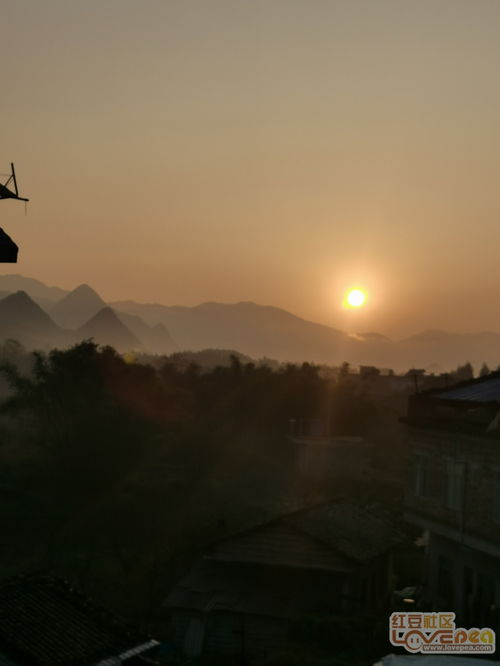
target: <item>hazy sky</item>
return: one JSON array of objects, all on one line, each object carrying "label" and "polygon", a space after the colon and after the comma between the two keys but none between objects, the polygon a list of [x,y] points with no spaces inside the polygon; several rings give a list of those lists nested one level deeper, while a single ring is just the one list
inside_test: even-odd
[{"label": "hazy sky", "polygon": [[[2,68],[0,173],[15,161],[20,188],[31,200],[26,218],[23,203],[0,201],[0,225],[21,245],[18,265],[2,264],[0,273],[18,272],[68,289],[87,281],[108,301],[121,298],[191,305],[210,300],[229,302],[248,300],[283,307],[301,316],[349,330],[376,330],[396,337],[427,328],[500,331],[500,185],[500,2],[496,0],[19,0],[1,3],[2,38],[0,44]],[[371,296],[364,311],[344,312],[340,306],[345,288],[362,284]]]}]

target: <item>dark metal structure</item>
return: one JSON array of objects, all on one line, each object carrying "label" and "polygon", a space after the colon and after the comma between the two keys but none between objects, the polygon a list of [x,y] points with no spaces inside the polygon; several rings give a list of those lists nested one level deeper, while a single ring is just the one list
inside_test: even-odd
[{"label": "dark metal structure", "polygon": [[[0,263],[17,263],[18,247],[10,237],[0,227]],[[11,163],[11,172],[4,184],[0,183],[0,199],[15,199],[27,202],[29,199],[19,196],[18,188],[14,165],[15,164]]]},{"label": "dark metal structure", "polygon": [[17,263],[18,247],[10,237],[0,227],[0,263]]}]

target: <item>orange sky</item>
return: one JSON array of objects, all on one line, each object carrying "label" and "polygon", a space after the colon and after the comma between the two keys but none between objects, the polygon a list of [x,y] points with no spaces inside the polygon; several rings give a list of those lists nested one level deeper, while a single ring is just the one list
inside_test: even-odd
[{"label": "orange sky", "polygon": [[[396,337],[427,328],[500,331],[496,294],[499,279],[500,191],[497,184],[500,156],[500,90],[498,86],[500,3],[494,0],[118,0],[17,0],[2,7],[1,61],[4,67],[1,107],[0,172],[14,160],[22,193],[31,198],[26,218],[22,203],[1,201],[0,224],[21,246],[18,266],[2,265],[0,273],[19,272],[68,289],[87,281],[107,300],[124,298],[190,305],[209,300],[229,302],[248,300],[284,307],[303,317],[350,330],[376,330]],[[362,284],[371,296],[364,311],[347,312],[340,308],[344,289]]]}]

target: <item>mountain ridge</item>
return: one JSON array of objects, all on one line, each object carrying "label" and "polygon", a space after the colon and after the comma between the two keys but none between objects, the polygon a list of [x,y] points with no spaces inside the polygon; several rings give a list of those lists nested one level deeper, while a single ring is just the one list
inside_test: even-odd
[{"label": "mountain ridge", "polygon": [[75,289],[68,293],[51,308],[49,313],[56,323],[62,327],[72,329],[77,329],[84,324],[100,310],[108,306],[94,289],[84,283],[77,286]]},{"label": "mountain ridge", "polygon": [[17,339],[24,344],[33,347],[45,346],[50,341],[59,344],[66,344],[69,338],[67,332],[60,328],[40,306],[24,291],[18,291],[0,299],[0,337],[4,339],[10,338]]},{"label": "mountain ridge", "polygon": [[[208,301],[195,306],[170,306],[157,303],[139,303],[130,299],[106,303],[92,287],[83,283],[71,292],[60,290],[63,296],[49,308],[49,314],[58,313],[73,317],[73,340],[75,331],[82,333],[82,329],[100,310],[111,307],[117,320],[127,328],[131,337],[125,336],[129,344],[143,343],[142,348],[153,353],[167,353],[208,349],[233,349],[250,358],[274,358],[283,362],[299,362],[306,361],[338,365],[345,361],[353,365],[372,365],[402,370],[415,367],[451,369],[467,361],[479,366],[484,362],[495,368],[500,362],[500,333],[489,332],[471,333],[455,333],[432,329],[396,341],[374,331],[356,334],[349,334],[337,328],[309,321],[286,310],[272,305],[260,305],[252,301],[240,301],[236,303],[222,303]],[[43,296],[43,282],[20,276],[24,284],[35,285],[39,298]],[[7,327],[0,317],[0,336],[5,337]],[[58,326],[58,337],[70,334]],[[116,331],[118,325],[115,320],[111,323],[108,316],[108,324]],[[7,276],[12,286],[15,276]],[[4,285],[0,275],[0,293]],[[88,327],[83,329],[88,334]]]},{"label": "mountain ridge", "polygon": [[83,339],[91,338],[98,344],[113,346],[119,352],[141,349],[143,346],[140,340],[123,323],[111,307],[106,306],[100,310],[76,331],[75,335]]}]

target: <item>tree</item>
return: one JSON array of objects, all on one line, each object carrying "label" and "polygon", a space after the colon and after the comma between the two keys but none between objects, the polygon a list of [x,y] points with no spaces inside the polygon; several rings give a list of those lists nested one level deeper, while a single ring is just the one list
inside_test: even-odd
[{"label": "tree", "polygon": [[340,368],[339,375],[341,378],[345,378],[349,376],[350,372],[350,364],[347,362],[343,362]]},{"label": "tree", "polygon": [[470,362],[468,362],[461,366],[458,366],[453,375],[454,380],[458,383],[459,382],[469,381],[474,378],[473,368]]},{"label": "tree", "polygon": [[484,377],[490,374],[491,371],[486,363],[487,362],[483,362],[479,374],[480,377]]},{"label": "tree", "polygon": [[[147,367],[128,364],[110,347],[100,349],[91,341],[85,341],[67,350],[53,350],[47,355],[40,352],[33,353],[33,369],[30,376],[22,375],[14,364],[4,364],[0,369],[7,378],[12,390],[11,395],[1,404],[1,411],[18,423],[24,423],[23,435],[44,452],[44,458],[52,472],[55,484],[62,484],[68,492],[91,492],[125,471],[140,454],[144,441],[148,439],[152,422],[151,413],[156,404],[152,396],[155,387]],[[146,384],[150,394],[144,398]],[[149,411],[144,410],[145,401]]]}]

